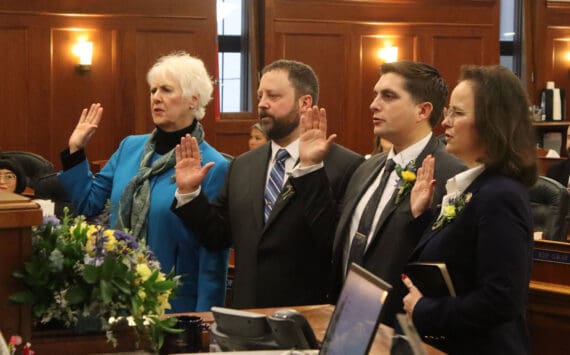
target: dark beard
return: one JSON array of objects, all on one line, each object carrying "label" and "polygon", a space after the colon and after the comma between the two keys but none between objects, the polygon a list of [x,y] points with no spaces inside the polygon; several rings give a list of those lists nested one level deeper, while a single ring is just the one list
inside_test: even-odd
[{"label": "dark beard", "polygon": [[265,110],[261,110],[259,114],[260,120],[265,117],[265,119],[270,118],[271,120],[271,125],[266,122],[260,121],[260,122],[270,140],[281,140],[289,135],[298,127],[299,123],[299,109],[297,108],[288,113],[285,117],[279,118],[267,113]]}]

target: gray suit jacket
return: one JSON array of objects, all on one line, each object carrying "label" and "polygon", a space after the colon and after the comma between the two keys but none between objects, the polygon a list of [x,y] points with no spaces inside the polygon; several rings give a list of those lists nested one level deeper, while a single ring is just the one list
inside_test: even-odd
[{"label": "gray suit jacket", "polygon": [[[395,204],[396,191],[381,215],[372,240],[366,250],[363,260],[364,267],[393,286],[393,290],[389,295],[383,308],[380,319],[384,323],[394,327],[395,314],[403,311],[402,298],[405,294],[405,288],[401,281],[401,274],[410,256],[421,236],[410,222],[413,220],[410,209],[409,194],[404,197],[400,203]],[[377,176],[386,161],[387,153],[373,156],[361,165],[353,175],[347,188],[339,222],[336,231],[333,251],[332,282],[331,286],[332,300],[336,301],[344,280],[344,264],[343,253],[348,246],[350,223],[355,209],[362,196]],[[445,186],[447,179],[466,169],[465,164],[455,157],[445,151],[445,146],[433,136],[416,160],[416,167],[420,167],[425,157],[429,154],[435,156],[435,167],[434,176],[436,183],[433,208],[437,208],[445,192]]]},{"label": "gray suit jacket", "polygon": [[[235,274],[232,306],[238,308],[275,307],[322,303],[326,302],[327,284],[335,225],[330,221],[335,219],[338,208],[336,204],[342,197],[351,175],[363,160],[361,156],[338,145],[333,145],[324,162],[324,174],[320,174],[323,169],[299,178],[290,178],[278,198],[266,224],[263,218],[265,182],[270,155],[270,144],[266,145],[237,157],[231,164],[223,190],[211,204],[203,194],[189,203],[174,210],[199,236],[201,241],[207,248],[216,249],[233,246],[235,250]],[[327,185],[331,189],[319,189],[315,187]]]}]

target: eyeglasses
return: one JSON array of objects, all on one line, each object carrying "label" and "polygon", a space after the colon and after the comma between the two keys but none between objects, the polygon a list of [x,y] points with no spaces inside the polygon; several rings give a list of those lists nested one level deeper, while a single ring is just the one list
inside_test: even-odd
[{"label": "eyeglasses", "polygon": [[445,108],[444,111],[444,118],[448,120],[449,124],[453,125],[458,118],[462,118],[465,117],[468,113],[464,111],[453,108]]},{"label": "eyeglasses", "polygon": [[4,180],[8,181],[15,180],[17,178],[15,174],[11,173],[0,173],[0,180]]}]

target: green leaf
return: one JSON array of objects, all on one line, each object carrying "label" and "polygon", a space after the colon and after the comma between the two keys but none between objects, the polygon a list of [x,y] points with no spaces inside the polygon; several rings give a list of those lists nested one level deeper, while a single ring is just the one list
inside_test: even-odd
[{"label": "green leaf", "polygon": [[129,295],[131,295],[131,292],[130,285],[125,279],[121,278],[116,278],[110,281],[115,286],[123,293]]},{"label": "green leaf", "polygon": [[66,294],[66,298],[69,304],[72,305],[79,304],[85,300],[87,295],[87,292],[81,287],[77,285],[70,287]]},{"label": "green leaf", "polygon": [[28,290],[29,291],[16,292],[18,293],[13,294],[9,297],[9,301],[10,303],[19,304],[33,304],[35,300],[34,293]]},{"label": "green leaf", "polygon": [[46,309],[46,305],[42,303],[40,303],[33,306],[33,313],[36,318],[41,318],[44,313]]},{"label": "green leaf", "polygon": [[101,279],[104,280],[110,280],[113,276],[113,274],[116,268],[117,261],[112,258],[113,257],[107,256],[101,266],[100,265],[101,271]]},{"label": "green leaf", "polygon": [[170,280],[166,280],[164,281],[156,282],[153,287],[155,289],[162,292],[170,290],[176,287],[176,282]]},{"label": "green leaf", "polygon": [[83,277],[87,283],[92,284],[94,284],[98,281],[99,277],[99,268],[95,266],[91,265],[85,265],[83,273]]},{"label": "green leaf", "polygon": [[113,292],[111,285],[105,280],[101,280],[100,283],[100,287],[101,295],[102,299],[105,304],[109,304],[112,300],[112,296]]}]

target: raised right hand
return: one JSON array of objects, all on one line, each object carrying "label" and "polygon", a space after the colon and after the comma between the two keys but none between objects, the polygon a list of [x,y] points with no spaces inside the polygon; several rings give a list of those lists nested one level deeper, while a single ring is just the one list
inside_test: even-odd
[{"label": "raised right hand", "polygon": [[414,218],[416,218],[429,208],[431,204],[432,204],[436,181],[433,179],[435,159],[433,156],[429,155],[423,160],[422,166],[418,169],[415,183],[411,191],[410,198],[410,202],[411,212]]},{"label": "raised right hand", "polygon": [[300,122],[300,131],[299,150],[300,166],[303,167],[314,165],[321,163],[333,144],[337,134],[333,134],[327,138],[327,122],[325,109],[314,106],[301,115]]},{"label": "raised right hand", "polygon": [[98,103],[93,103],[89,109],[84,108],[76,126],[70,137],[68,142],[70,153],[73,153],[84,148],[96,130],[101,119],[103,111],[103,107]]},{"label": "raised right hand", "polygon": [[201,164],[201,154],[196,139],[189,134],[186,134],[186,136],[181,138],[181,143],[177,145],[175,151],[176,163],[175,167],[176,171],[175,177],[179,192],[184,194],[196,191],[206,176],[211,167],[216,163],[210,162],[202,167]]}]

